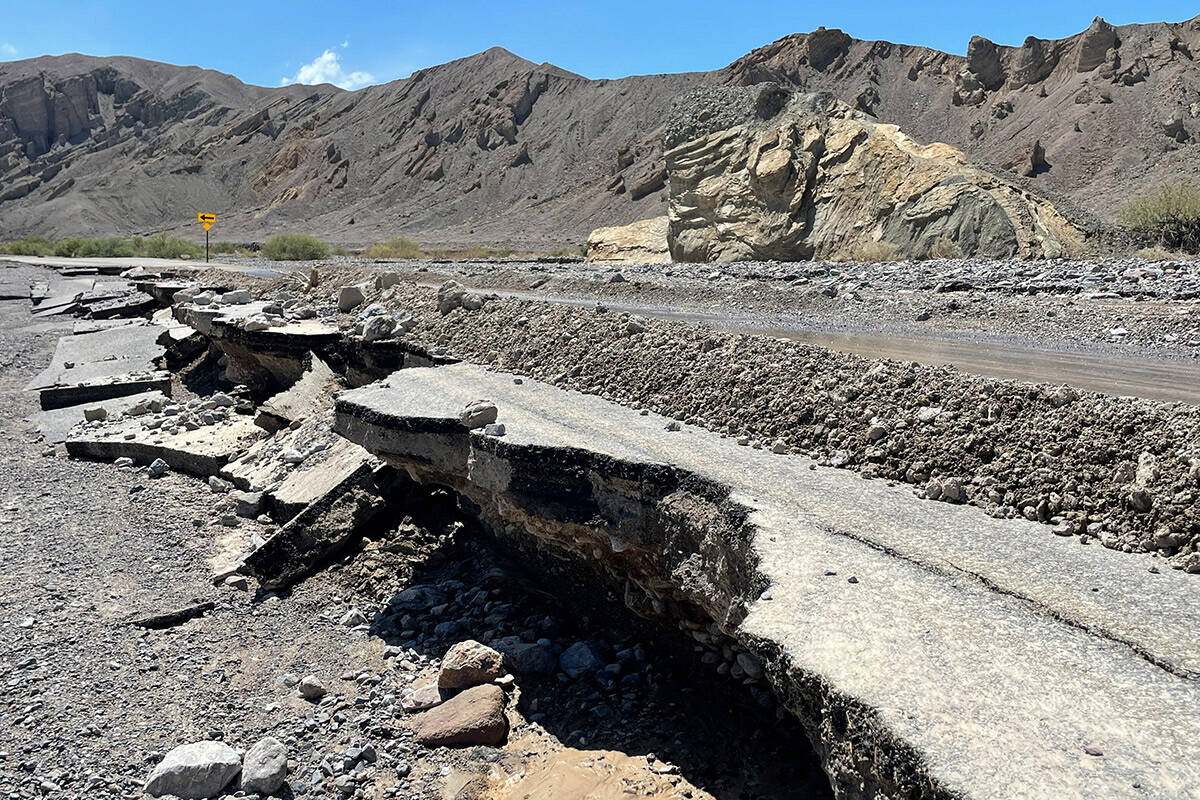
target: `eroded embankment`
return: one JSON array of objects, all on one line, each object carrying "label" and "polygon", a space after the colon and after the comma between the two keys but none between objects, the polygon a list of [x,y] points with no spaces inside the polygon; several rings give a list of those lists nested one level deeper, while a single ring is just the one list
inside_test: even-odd
[{"label": "eroded embankment", "polygon": [[[839,797],[995,797],[1019,785],[1026,796],[1080,797],[1123,796],[1135,784],[1153,797],[1200,790],[1200,777],[1191,766],[1200,719],[1178,709],[1200,701],[1194,632],[1196,588],[1186,575],[1149,575],[1118,554],[1042,536],[1030,522],[990,520],[972,508],[929,506],[923,526],[911,513],[922,502],[886,486],[817,467],[805,459],[746,449],[694,427],[673,430],[668,420],[519,378],[462,365],[399,371],[386,380],[342,395],[337,404],[336,430],[421,481],[451,486],[497,537],[596,566],[621,587],[627,604],[645,615],[693,623],[715,642],[731,636],[756,670],[761,664],[785,704],[803,721]],[[495,400],[504,432],[469,431],[460,420],[461,408],[478,396]],[[1128,609],[1156,602],[1145,625],[1128,619]]]},{"label": "eroded embankment", "polygon": [[[1027,520],[994,520],[965,505],[927,503],[905,490],[788,455],[787,441],[743,448],[727,437],[556,386],[461,365],[399,371],[383,382],[341,395],[336,428],[363,447],[353,462],[378,475],[364,458],[368,450],[423,482],[452,486],[466,509],[495,535],[553,560],[593,566],[637,612],[688,627],[699,645],[732,657],[743,674],[761,670],[806,727],[841,797],[999,796],[1017,784],[1042,797],[1122,796],[1135,783],[1164,798],[1196,790],[1197,718],[1178,710],[1197,706],[1196,585],[1187,574],[1149,572],[1143,561],[1046,535],[1046,529]],[[600,353],[551,378],[560,386],[606,365],[616,393],[628,387],[619,357],[629,356],[635,377],[653,378],[651,402],[677,402],[676,390],[660,382],[683,367],[674,364],[651,377],[639,351],[714,370],[737,359],[743,340],[584,310],[563,317],[539,304],[507,304],[446,289],[432,310],[418,291],[382,282],[334,295],[350,315],[326,305],[327,290],[282,292],[261,303],[242,297],[176,308],[177,316],[204,331],[221,350],[225,371],[274,389],[308,375],[267,404],[284,423],[307,386],[327,398],[312,349],[357,386],[390,369],[446,360],[459,328],[496,342],[479,360],[533,359],[521,345],[558,346],[554,359],[570,356],[580,340]],[[335,483],[255,551],[246,568],[270,583],[255,558],[285,563],[293,577],[342,548],[363,525],[354,514],[391,492],[385,484]],[[942,432],[959,416],[922,405],[915,422],[859,419],[872,446],[886,448],[919,422]],[[316,454],[295,420],[268,440],[266,465],[255,459],[252,473]],[[465,404],[482,396],[496,401],[508,430],[503,436],[470,433],[459,418]],[[1030,407],[1069,408],[1090,399],[1025,387]],[[909,370],[902,390],[919,385],[922,370],[882,363],[857,378],[885,382],[890,369]],[[756,410],[777,421],[792,409],[786,383],[776,384],[774,402]],[[131,440],[169,424],[171,438],[184,435],[164,411]],[[956,500],[966,492],[951,479],[933,485]],[[663,342],[670,332],[696,352]],[[334,496],[353,500],[343,514]],[[834,410],[854,402],[846,391]],[[1134,475],[1143,489],[1155,478]]]},{"label": "eroded embankment", "polygon": [[[380,289],[371,284],[370,270],[326,275],[321,286],[285,289],[273,295],[287,303],[330,308],[333,321],[366,353],[383,343],[365,342],[353,332],[370,304],[413,315],[399,338],[426,353],[504,368],[734,436],[752,446],[802,454],[871,477],[906,482],[929,498],[979,506],[995,517],[1024,518],[1054,525],[1054,532],[1126,551],[1153,552],[1170,559],[1171,566],[1200,572],[1200,505],[1200,409],[1189,405],[1135,399],[965,375],[951,368],[857,357],[793,342],[715,331],[705,327],[531,301],[492,298],[470,310],[450,301],[440,314],[435,291],[403,283]],[[360,282],[367,304],[348,315],[338,315],[331,301],[337,285]]]}]

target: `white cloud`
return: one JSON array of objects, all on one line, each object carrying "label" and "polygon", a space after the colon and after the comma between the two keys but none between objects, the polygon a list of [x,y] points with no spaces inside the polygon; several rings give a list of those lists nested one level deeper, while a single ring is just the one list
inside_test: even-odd
[{"label": "white cloud", "polygon": [[339,57],[334,51],[328,49],[311,62],[302,66],[294,76],[281,79],[281,85],[285,85],[298,83],[307,85],[323,83],[330,83],[344,89],[356,89],[374,82],[375,78],[369,73],[361,71],[346,72],[340,62]]},{"label": "white cloud", "polygon": [[7,56],[15,56],[18,52],[16,47],[7,42],[0,43],[0,55]]},{"label": "white cloud", "polygon": [[346,48],[350,45],[348,40],[344,40],[341,44],[341,48]]}]

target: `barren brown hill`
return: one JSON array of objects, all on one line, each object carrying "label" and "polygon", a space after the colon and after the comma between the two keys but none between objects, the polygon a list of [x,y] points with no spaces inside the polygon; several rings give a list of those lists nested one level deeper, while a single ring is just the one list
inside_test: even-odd
[{"label": "barren brown hill", "polygon": [[976,37],[965,57],[913,46],[860,41],[832,29],[785,37],[716,72],[590,80],[547,64],[537,65],[499,48],[415,73],[406,79],[349,93],[331,86],[254,87],[217,72],[132,59],[67,55],[0,64],[0,237],[191,230],[196,210],[217,212],[219,238],[260,240],[273,231],[298,230],[357,245],[399,234],[438,244],[497,243],[546,248],[582,243],[590,229],[662,214],[666,207],[661,129],[674,97],[696,85],[777,82],[807,91],[825,90],[924,141],[946,141],[980,161],[1009,164],[1039,187],[1108,217],[1128,194],[1200,171],[1195,142],[1200,133],[1200,75],[1193,54],[1200,46],[1200,17],[1187,22],[1115,27],[1098,20],[1086,32],[1060,41],[1029,39],[1019,48],[997,46]]}]

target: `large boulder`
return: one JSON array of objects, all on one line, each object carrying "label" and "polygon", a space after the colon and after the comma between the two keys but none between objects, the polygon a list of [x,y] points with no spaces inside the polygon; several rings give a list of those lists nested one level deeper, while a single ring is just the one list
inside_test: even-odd
[{"label": "large boulder", "polygon": [[668,217],[664,216],[641,220],[622,226],[598,228],[590,234],[587,244],[587,261],[591,263],[612,264],[639,264],[668,263],[671,259],[668,244]]},{"label": "large boulder", "polygon": [[222,742],[212,741],[203,741],[179,746],[171,750],[151,773],[144,790],[152,796],[171,795],[188,800],[218,796],[241,771],[241,759],[235,750]]},{"label": "large boulder", "polygon": [[468,689],[438,706],[417,716],[415,720],[416,741],[428,746],[465,746],[476,745],[495,746],[503,743],[508,731],[508,722],[504,712],[506,697],[503,690],[495,684],[485,684]]},{"label": "large boulder", "polygon": [[844,260],[886,250],[894,258],[924,258],[947,252],[981,258],[1044,258],[1068,255],[1085,250],[1085,234],[1050,203],[1010,176],[971,164],[961,152],[945,143],[917,144],[893,125],[882,124],[826,94],[795,94],[770,83],[747,88],[710,87],[693,91],[678,100],[666,132],[666,157],[670,173],[669,238],[671,255],[675,261],[795,260],[814,258]]},{"label": "large boulder", "polygon": [[273,794],[283,785],[288,773],[287,761],[288,755],[286,747],[279,741],[273,737],[268,736],[263,738],[247,751],[242,770],[241,785],[242,791],[265,795]]}]

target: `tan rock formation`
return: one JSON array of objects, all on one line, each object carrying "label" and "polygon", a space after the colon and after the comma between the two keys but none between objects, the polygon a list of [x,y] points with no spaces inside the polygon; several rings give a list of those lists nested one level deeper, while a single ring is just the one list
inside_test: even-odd
[{"label": "tan rock formation", "polygon": [[668,217],[661,216],[634,222],[629,225],[599,228],[590,233],[587,246],[587,261],[591,263],[612,264],[631,264],[668,263],[671,259],[668,247]]},{"label": "tan rock formation", "polygon": [[777,86],[763,85],[745,89],[701,89],[681,98],[667,133],[667,162],[670,175],[669,234],[671,256],[678,261],[852,259],[884,242],[901,258],[929,258],[936,244],[948,239],[964,256],[992,258],[1052,258],[1084,250],[1084,234],[1047,200],[1030,192],[1015,180],[971,164],[961,151],[942,143],[919,145],[893,125],[882,124],[825,94],[792,94]]}]

